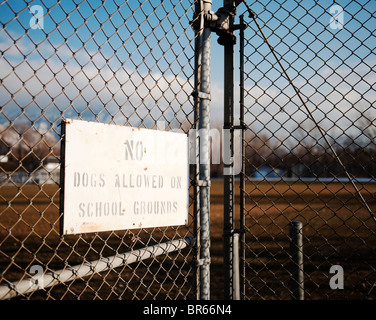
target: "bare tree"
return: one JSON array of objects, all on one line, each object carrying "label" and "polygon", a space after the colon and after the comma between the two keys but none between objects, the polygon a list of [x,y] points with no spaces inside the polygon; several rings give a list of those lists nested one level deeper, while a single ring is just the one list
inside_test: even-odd
[{"label": "bare tree", "polygon": [[18,123],[8,126],[0,125],[0,150],[2,154],[8,154],[9,161],[18,163],[21,166],[29,170],[33,169],[42,163],[49,156],[58,157],[59,153],[59,145],[56,138],[51,134],[47,132],[39,132],[35,127],[23,122],[22,123]]},{"label": "bare tree", "polygon": [[375,149],[376,147],[376,114],[375,116],[376,111],[375,108],[370,107],[362,112],[361,111],[362,116],[358,119],[356,124],[359,129],[361,129],[362,135],[365,139],[365,146],[369,148]]}]

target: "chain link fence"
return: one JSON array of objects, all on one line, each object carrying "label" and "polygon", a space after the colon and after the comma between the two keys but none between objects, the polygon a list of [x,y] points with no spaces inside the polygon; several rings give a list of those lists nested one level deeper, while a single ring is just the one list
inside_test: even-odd
[{"label": "chain link fence", "polygon": [[[193,191],[191,192],[189,224],[184,226],[95,233],[61,236],[59,232],[60,158],[61,129],[60,124],[63,119],[70,118],[143,128],[169,130],[178,128],[188,132],[194,121],[193,101],[195,36],[191,24],[194,14],[194,3],[189,1],[11,1],[0,3],[0,80],[0,253],[1,285],[9,288],[4,298],[18,295],[24,299],[194,299],[196,294],[195,262],[196,248],[180,246],[179,239],[194,235]],[[43,287],[41,280],[47,281],[47,275],[52,282],[49,287],[28,293],[18,292],[14,284],[33,278],[35,286]],[[153,244],[167,243],[175,249],[171,253],[166,248],[160,256],[154,255]],[[53,281],[57,270],[71,272],[67,282]],[[131,265],[128,256],[123,256],[119,267],[112,267],[119,255],[129,252],[136,257]],[[95,272],[103,264],[102,272]]]},{"label": "chain link fence", "polygon": [[304,290],[305,299],[374,299],[376,295],[375,223],[376,161],[376,135],[375,44],[376,8],[373,1],[349,1],[329,2],[307,1],[248,1],[248,5],[255,13],[255,20],[244,13],[246,28],[244,32],[244,92],[244,163],[243,172],[244,184],[240,193],[244,201],[242,229],[246,229],[243,237],[242,276],[242,298],[247,299],[288,299],[294,294],[291,282],[294,267],[291,263],[289,226],[292,221],[302,222],[303,246]]},{"label": "chain link fence", "polygon": [[[59,231],[61,120],[71,118],[151,129],[182,129],[187,133],[198,124],[199,99],[209,99],[200,90],[200,75],[195,70],[201,61],[197,52],[199,41],[192,26],[203,28],[203,15],[195,22],[195,2],[186,0],[150,1],[3,1],[0,5],[0,252],[1,288],[6,288],[4,298],[41,299],[196,299],[199,295],[198,265],[205,263],[206,273],[210,259],[199,260],[200,243],[181,243],[182,239],[197,238],[200,227],[197,217],[199,209],[198,167],[191,166],[189,225],[62,236]],[[294,269],[292,262],[290,226],[292,221],[301,221],[303,240],[304,299],[374,299],[376,294],[375,225],[376,160],[375,93],[375,7],[372,1],[347,1],[329,3],[290,1],[247,1],[248,6],[256,13],[254,19],[244,12],[245,25],[242,49],[241,91],[243,114],[239,127],[243,127],[243,168],[240,174],[240,206],[236,206],[236,230],[241,232],[240,273],[241,299],[288,299],[294,296],[292,281]],[[212,299],[223,299],[218,265],[222,266],[219,205],[223,205],[223,191],[219,182],[212,180],[211,261]],[[43,289],[22,292],[14,285],[30,279]],[[215,175],[224,166],[211,164],[211,174]],[[239,14],[245,8],[241,1],[236,1]],[[217,92],[212,92],[212,104]],[[210,241],[205,238],[205,250]],[[60,281],[64,274],[67,281]]]}]

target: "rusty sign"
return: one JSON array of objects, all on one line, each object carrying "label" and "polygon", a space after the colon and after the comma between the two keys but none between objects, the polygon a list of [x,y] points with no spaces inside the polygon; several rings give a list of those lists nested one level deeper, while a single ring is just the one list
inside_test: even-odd
[{"label": "rusty sign", "polygon": [[183,133],[162,131],[91,122],[81,120],[65,119],[62,124],[63,144],[61,150],[62,167],[61,172],[61,234],[70,234],[177,225],[182,225],[188,223],[189,188],[188,137]]}]

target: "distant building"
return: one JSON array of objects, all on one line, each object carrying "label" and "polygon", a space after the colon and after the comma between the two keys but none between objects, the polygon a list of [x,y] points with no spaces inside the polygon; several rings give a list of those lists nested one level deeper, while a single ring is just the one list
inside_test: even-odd
[{"label": "distant building", "polygon": [[291,169],[291,177],[294,178],[298,178],[305,177],[309,172],[309,171],[306,165],[305,165],[301,163],[297,163],[299,164],[295,164]]},{"label": "distant building", "polygon": [[286,176],[286,170],[281,168],[275,168],[268,166],[262,166],[258,168],[257,168],[255,172],[254,173],[254,178],[259,179],[281,179],[281,178]]},{"label": "distant building", "polygon": [[59,184],[60,182],[60,165],[59,160],[54,157],[48,157],[42,167],[42,168],[38,169],[33,175],[33,180],[38,183],[41,184]]},{"label": "distant building", "polygon": [[[9,174],[7,173],[11,172],[17,168],[17,164],[14,162],[9,161],[9,156],[5,154],[1,154],[0,157],[0,184],[7,184],[7,182],[9,179]],[[17,175],[16,173],[15,179],[18,179]],[[25,181],[28,179],[24,180]]]},{"label": "distant building", "polygon": [[9,158],[5,155],[0,155],[0,184],[12,185],[35,184],[35,183],[42,184],[60,184],[60,166],[59,159],[53,156],[47,157],[42,166],[36,171],[32,173],[26,170],[17,163],[13,161],[9,161]]}]

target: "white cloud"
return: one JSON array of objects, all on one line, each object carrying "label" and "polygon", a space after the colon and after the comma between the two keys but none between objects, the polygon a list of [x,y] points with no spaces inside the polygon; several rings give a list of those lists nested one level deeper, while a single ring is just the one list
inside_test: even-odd
[{"label": "white cloud", "polygon": [[[168,71],[164,73],[155,68],[151,71],[141,64],[137,69],[127,60],[122,66],[115,57],[107,61],[100,52],[95,52],[82,48],[74,53],[65,45],[60,45],[55,49],[47,42],[41,42],[34,52],[35,46],[29,38],[6,33],[3,29],[0,33],[0,48],[5,58],[0,60],[0,76],[3,80],[2,84],[10,93],[2,89],[0,97],[1,105],[13,103],[11,95],[21,108],[30,105],[24,112],[32,119],[40,117],[43,108],[52,122],[60,117],[62,112],[67,116],[75,116],[72,106],[79,112],[83,112],[89,106],[93,113],[101,114],[103,121],[111,114],[116,122],[123,123],[126,117],[132,117],[134,123],[148,118],[158,120],[162,115],[172,121],[176,115],[181,117],[180,121],[184,121],[185,113],[191,112],[192,105],[188,100],[193,88],[193,77],[187,80],[182,74],[176,75]],[[320,69],[307,81],[301,77],[294,81],[317,120],[330,127],[343,125],[347,129],[351,124],[352,116],[376,101],[376,93],[373,86],[376,73],[374,61],[369,59],[353,68],[343,66],[336,68],[328,64]],[[246,80],[246,120],[254,126],[265,127],[271,132],[284,128],[288,131],[309,117],[290,84],[286,81],[284,90],[274,86],[263,86],[259,83],[252,86]],[[223,101],[224,91],[222,81],[213,78],[211,85],[211,117],[213,121],[221,121],[223,114]],[[236,81],[234,90],[235,120],[239,118],[239,85]],[[16,116],[22,111],[16,107],[12,114]],[[33,52],[25,59],[24,54]],[[283,81],[279,78],[278,83],[283,85]],[[118,57],[125,61],[127,57]],[[33,107],[33,100],[38,106]],[[178,111],[183,107],[185,112]],[[18,39],[15,44],[13,39]]]},{"label": "white cloud", "polygon": [[[104,58],[98,53],[79,50],[74,56],[67,46],[60,46],[50,58],[46,60],[40,55],[33,55],[33,59],[27,58],[18,63],[19,53],[9,49],[4,53],[5,59],[0,60],[0,76],[3,80],[3,86],[14,95],[14,100],[23,108],[34,99],[35,103],[43,108],[52,104],[54,99],[57,104],[63,100],[65,104],[56,106],[62,111],[71,104],[80,112],[87,108],[87,101],[93,112],[103,112],[104,104],[111,115],[117,114],[118,121],[126,115],[141,121],[148,113],[147,109],[153,109],[153,113],[163,113],[170,108],[170,118],[185,104],[191,105],[187,100],[193,89],[191,81],[179,75],[146,70],[131,68],[127,62],[119,68],[114,66],[110,59],[107,64],[103,63]],[[2,105],[13,103],[10,94],[0,97]],[[15,46],[21,49],[27,45],[27,39],[22,38]],[[9,48],[10,40],[2,41],[2,50]],[[38,52],[43,52],[47,44],[41,43],[38,47]],[[12,110],[15,115],[22,110]],[[36,108],[37,114],[41,112],[40,108]],[[37,69],[33,69],[33,65],[38,66]],[[55,114],[56,119],[61,114]],[[102,66],[99,70],[97,66]],[[134,109],[140,107],[138,111]]]}]

